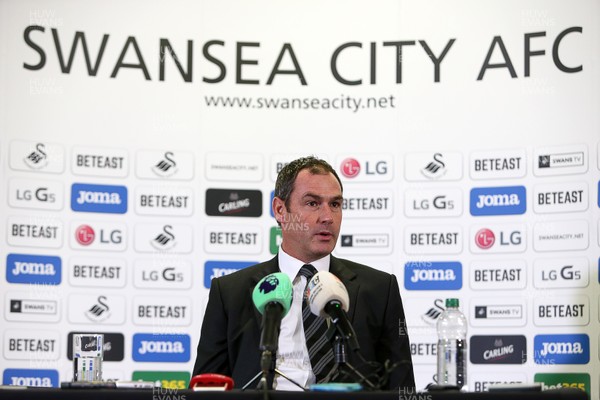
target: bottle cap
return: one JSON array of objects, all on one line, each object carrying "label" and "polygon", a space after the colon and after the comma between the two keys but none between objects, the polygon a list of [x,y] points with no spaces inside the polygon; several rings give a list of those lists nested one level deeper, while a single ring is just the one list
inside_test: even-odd
[{"label": "bottle cap", "polygon": [[459,299],[455,298],[447,298],[445,304],[446,308],[451,307],[459,308]]}]

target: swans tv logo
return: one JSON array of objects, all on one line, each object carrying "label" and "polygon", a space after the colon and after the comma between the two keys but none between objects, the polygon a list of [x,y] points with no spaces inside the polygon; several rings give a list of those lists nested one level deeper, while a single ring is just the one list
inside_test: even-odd
[{"label": "swans tv logo", "polygon": [[258,263],[254,261],[206,261],[204,268],[204,284],[205,288],[210,288],[212,279],[221,277],[240,270],[250,266]]},{"label": "swans tv logo", "polygon": [[8,254],[6,261],[6,280],[10,283],[30,284],[51,285],[57,285],[61,283],[62,265],[60,257],[52,256],[46,256],[19,254]]},{"label": "swans tv logo", "polygon": [[534,339],[534,360],[536,364],[544,364],[548,365],[561,364],[587,364],[590,360],[590,346],[588,334],[560,334],[558,335],[536,335]]},{"label": "swans tv logo", "polygon": [[536,149],[534,152],[534,167],[533,171],[535,176],[565,175],[578,174],[585,173],[588,168],[587,164],[588,154],[588,150],[586,145],[572,145],[568,146],[552,147]]},{"label": "swans tv logo", "polygon": [[518,215],[526,213],[526,190],[524,186],[514,186],[510,187],[499,187],[473,188],[470,193],[470,211],[471,215],[476,216],[505,215]]},{"label": "swans tv logo", "polygon": [[3,385],[14,386],[43,387],[59,387],[59,374],[57,370],[43,369],[15,369],[9,368],[4,370],[3,375]]},{"label": "swans tv logo", "polygon": [[132,357],[135,362],[188,362],[190,359],[190,335],[154,334],[138,333],[133,336],[132,347]]},{"label": "swans tv logo", "polygon": [[525,364],[527,361],[527,348],[526,337],[522,335],[513,335],[511,336],[472,336],[469,343],[470,349],[470,361],[474,364]]},{"label": "swans tv logo", "polygon": [[462,266],[460,262],[421,262],[409,262],[405,264],[404,272],[404,285],[407,290],[458,290],[462,288]]},{"label": "swans tv logo", "polygon": [[122,186],[97,185],[76,183],[72,185],[71,194],[71,210],[78,212],[85,212],[106,213],[123,214],[127,212],[127,187]]}]

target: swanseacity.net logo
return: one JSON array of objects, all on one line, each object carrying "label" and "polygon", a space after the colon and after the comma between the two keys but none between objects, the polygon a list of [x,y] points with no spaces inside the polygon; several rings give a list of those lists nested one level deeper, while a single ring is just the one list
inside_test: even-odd
[{"label": "swanseacity.net logo", "polygon": [[206,106],[212,108],[223,108],[263,110],[285,110],[316,111],[347,112],[356,113],[361,111],[374,110],[385,110],[398,108],[395,95],[373,96],[351,96],[342,94],[337,96],[313,97],[308,96],[267,97],[231,96],[204,96]]}]

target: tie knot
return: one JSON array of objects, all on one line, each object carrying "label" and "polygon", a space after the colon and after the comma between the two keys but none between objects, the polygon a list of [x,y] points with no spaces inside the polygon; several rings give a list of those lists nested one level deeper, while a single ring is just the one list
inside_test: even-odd
[{"label": "tie knot", "polygon": [[307,279],[307,283],[317,272],[317,271],[315,267],[309,264],[304,264],[301,268],[298,273],[299,276],[303,276]]}]

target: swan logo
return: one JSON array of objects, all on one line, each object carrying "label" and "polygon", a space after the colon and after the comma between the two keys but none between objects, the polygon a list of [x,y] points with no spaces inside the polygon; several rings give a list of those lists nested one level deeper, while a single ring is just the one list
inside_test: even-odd
[{"label": "swan logo", "polygon": [[35,146],[35,149],[28,153],[24,160],[25,164],[30,168],[34,170],[38,170],[44,168],[48,163],[48,156],[46,151],[45,144],[41,143],[37,143]]},{"label": "swan logo", "polygon": [[426,178],[431,179],[438,179],[444,175],[445,175],[447,171],[445,162],[443,160],[443,155],[440,153],[436,153],[432,156],[432,160],[427,163],[421,170],[421,172]]},{"label": "swan logo", "polygon": [[85,312],[85,316],[92,322],[101,322],[107,320],[111,316],[110,309],[109,305],[108,305],[106,296],[99,296],[94,304]]},{"label": "swan logo", "polygon": [[175,160],[173,152],[168,151],[164,153],[163,157],[154,164],[151,169],[154,174],[159,177],[164,178],[170,177],[178,172],[177,163]]},{"label": "swan logo", "polygon": [[177,243],[175,240],[175,236],[173,233],[173,227],[170,225],[166,225],[162,228],[162,232],[158,233],[150,242],[153,247],[158,250],[162,251],[166,251],[174,248]]}]

